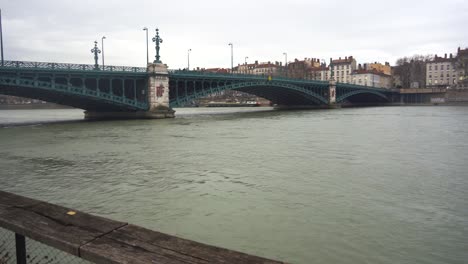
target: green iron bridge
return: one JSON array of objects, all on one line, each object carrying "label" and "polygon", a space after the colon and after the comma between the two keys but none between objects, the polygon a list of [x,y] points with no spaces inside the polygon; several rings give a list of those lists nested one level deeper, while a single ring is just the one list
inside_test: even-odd
[{"label": "green iron bridge", "polygon": [[[95,65],[17,61],[5,61],[0,68],[0,94],[10,95],[36,99],[96,112],[127,112],[146,111],[150,108],[149,101],[150,90],[149,80],[151,73],[143,67],[109,66],[104,67]],[[170,107],[182,107],[210,94],[231,90],[239,91],[265,98],[278,105],[291,106],[324,106],[330,104],[330,82],[252,75],[223,74],[192,71],[168,70],[169,102]],[[341,83],[336,83],[336,93],[335,98],[336,103],[362,104],[383,103],[392,102],[395,92],[385,89]]]}]

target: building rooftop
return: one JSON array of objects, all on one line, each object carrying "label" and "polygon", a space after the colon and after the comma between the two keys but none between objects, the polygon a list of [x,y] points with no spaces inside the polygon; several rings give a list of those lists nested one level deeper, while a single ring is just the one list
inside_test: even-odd
[{"label": "building rooftop", "polygon": [[348,56],[350,57],[345,57],[343,60],[340,56],[339,59],[338,59],[332,60],[334,59],[330,58],[330,64],[347,64],[352,63],[354,59],[353,56]]},{"label": "building rooftop", "polygon": [[433,59],[429,62],[427,63],[433,63],[448,62],[452,62],[456,60],[456,59],[451,53],[448,57],[446,53],[444,57],[440,57],[436,54]]}]

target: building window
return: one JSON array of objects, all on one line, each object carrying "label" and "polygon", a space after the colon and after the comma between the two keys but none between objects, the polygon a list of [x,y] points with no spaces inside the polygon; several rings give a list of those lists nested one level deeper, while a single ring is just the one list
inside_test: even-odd
[{"label": "building window", "polygon": [[429,75],[429,78],[432,78],[432,75]]},{"label": "building window", "polygon": [[444,65],[441,65],[441,70],[444,70]]},{"label": "building window", "polygon": [[437,78],[435,81],[434,79],[434,84],[437,84],[438,82]]},{"label": "building window", "polygon": [[432,65],[429,65],[429,69],[431,72],[432,69]]},{"label": "building window", "polygon": [[433,84],[432,83],[432,80],[430,78],[428,81],[429,85]]},{"label": "building window", "polygon": [[436,64],[435,67],[434,67],[436,71],[438,70],[438,66]]}]

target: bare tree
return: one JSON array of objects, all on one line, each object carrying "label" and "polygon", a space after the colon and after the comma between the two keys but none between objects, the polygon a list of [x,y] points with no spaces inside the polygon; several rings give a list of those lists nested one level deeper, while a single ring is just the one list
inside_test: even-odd
[{"label": "bare tree", "polygon": [[459,74],[458,87],[462,87],[464,88],[468,87],[468,49],[460,50],[460,47],[457,55],[457,59],[455,63],[456,68],[459,72]]},{"label": "bare tree", "polygon": [[396,74],[401,82],[401,88],[407,88],[414,87],[414,84],[416,84],[420,87],[426,87],[426,62],[432,58],[432,55],[418,55],[418,54],[411,57],[405,57],[401,58],[396,61],[396,66],[394,72],[394,76]]}]

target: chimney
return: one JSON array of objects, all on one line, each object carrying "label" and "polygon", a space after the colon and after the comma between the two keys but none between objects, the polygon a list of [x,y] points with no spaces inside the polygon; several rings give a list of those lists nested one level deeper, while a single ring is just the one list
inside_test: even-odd
[{"label": "chimney", "polygon": [[330,64],[332,64],[332,58],[330,58]]},{"label": "chimney", "polygon": [[452,53],[450,53],[450,59],[454,58],[453,57]]},{"label": "chimney", "polygon": [[447,57],[447,53],[445,53],[445,60]]},{"label": "chimney", "polygon": [[461,48],[459,46],[458,49],[458,54],[460,52]]},{"label": "chimney", "polygon": [[353,58],[353,56],[349,56],[349,59],[352,60]]},{"label": "chimney", "polygon": [[339,60],[341,60],[341,57],[339,57]]},{"label": "chimney", "polygon": [[258,60],[256,60],[255,63],[255,65],[258,65]]},{"label": "chimney", "polygon": [[361,70],[362,69],[362,65],[360,64],[358,64],[358,69]]}]

